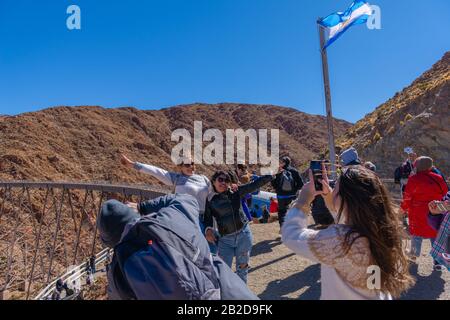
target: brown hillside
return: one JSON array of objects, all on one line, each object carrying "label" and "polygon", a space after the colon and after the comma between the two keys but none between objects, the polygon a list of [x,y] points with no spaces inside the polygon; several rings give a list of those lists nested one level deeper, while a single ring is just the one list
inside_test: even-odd
[{"label": "brown hillside", "polygon": [[[132,108],[106,109],[99,107],[56,107],[37,112],[5,117],[0,123],[0,180],[100,181],[154,184],[155,180],[125,168],[118,163],[118,151],[126,153],[133,159],[172,169],[170,154],[175,142],[171,142],[171,131],[178,128],[185,128],[192,132],[195,119],[203,121],[204,130],[208,128],[229,129],[239,128],[270,129],[280,129],[280,152],[291,156],[298,165],[317,155],[326,145],[326,122],[324,117],[309,115],[293,109],[264,105],[219,104],[215,105],[196,104],[153,111],[145,111]],[[341,134],[352,125],[344,121],[335,121],[336,134]],[[210,175],[213,168],[200,166],[199,171]]]},{"label": "brown hillside", "polygon": [[405,147],[410,146],[420,155],[428,155],[434,158],[437,166],[443,170],[445,174],[450,175],[450,52],[447,52],[442,59],[405,89],[380,106],[373,112],[358,122],[344,135],[339,140],[337,144],[344,148],[354,145],[358,150],[363,159],[375,162],[384,176],[391,177],[395,168],[405,156],[403,152]]}]

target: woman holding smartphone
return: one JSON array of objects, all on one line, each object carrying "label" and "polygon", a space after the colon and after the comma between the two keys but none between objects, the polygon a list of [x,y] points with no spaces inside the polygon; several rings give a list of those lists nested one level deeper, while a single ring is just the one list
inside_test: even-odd
[{"label": "woman holding smartphone", "polygon": [[[282,241],[286,246],[299,255],[321,264],[321,274],[322,300],[354,300],[369,299],[380,300],[397,298],[415,282],[409,272],[409,263],[402,244],[403,232],[399,217],[394,210],[386,188],[375,173],[361,166],[348,166],[337,181],[334,190],[330,187],[325,167],[322,171],[322,191],[316,191],[312,170],[308,170],[310,181],[303,188],[289,211],[282,229]],[[321,195],[330,211],[337,214],[336,223],[323,230],[312,230],[307,228],[311,205],[316,195]]]}]

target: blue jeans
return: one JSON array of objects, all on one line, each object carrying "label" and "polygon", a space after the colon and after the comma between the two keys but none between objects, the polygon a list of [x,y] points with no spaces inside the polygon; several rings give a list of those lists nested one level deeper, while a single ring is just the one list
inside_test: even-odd
[{"label": "blue jeans", "polygon": [[[419,257],[421,252],[422,244],[423,240],[428,238],[425,238],[417,236],[412,236],[411,241],[411,254],[415,256],[415,257]],[[435,240],[434,237],[433,239],[429,239],[431,243],[431,247],[432,246]]]},{"label": "blue jeans", "polygon": [[249,267],[249,263],[253,240],[251,231],[248,223],[241,231],[235,234],[227,235],[220,237],[218,243],[218,254],[231,269],[232,266],[233,258],[236,257],[236,272],[239,277],[247,284],[247,278]]}]

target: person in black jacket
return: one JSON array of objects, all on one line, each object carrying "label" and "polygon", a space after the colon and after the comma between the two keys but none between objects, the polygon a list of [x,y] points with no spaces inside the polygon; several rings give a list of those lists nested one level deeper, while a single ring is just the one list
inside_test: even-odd
[{"label": "person in black jacket", "polygon": [[289,205],[295,198],[297,193],[303,186],[303,182],[301,177],[299,173],[296,169],[291,166],[291,159],[288,157],[283,157],[281,160],[279,173],[277,174],[275,179],[272,181],[272,185],[276,192],[278,201],[278,215],[280,227],[280,231],[284,222],[286,213]]},{"label": "person in black jacket", "polygon": [[[233,257],[236,257],[236,274],[246,283],[248,274],[250,254],[252,246],[252,234],[248,224],[249,222],[242,208],[241,201],[245,195],[252,192],[273,180],[272,175],[263,176],[253,182],[239,186],[235,192],[230,189],[231,183],[231,178],[229,173],[224,171],[216,171],[211,180],[213,186],[214,192],[209,195],[204,216],[205,232],[206,239],[210,242],[218,244],[218,254],[228,266],[232,266]],[[217,238],[213,228],[213,218],[215,218],[217,223],[219,237]]]}]

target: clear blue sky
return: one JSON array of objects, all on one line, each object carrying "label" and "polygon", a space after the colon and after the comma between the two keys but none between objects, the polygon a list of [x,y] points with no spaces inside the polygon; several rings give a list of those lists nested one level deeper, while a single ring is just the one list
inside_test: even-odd
[{"label": "clear blue sky", "polygon": [[[317,28],[315,22],[318,17],[346,9],[352,0],[119,0],[115,1],[103,0],[0,0],[0,114],[15,114],[60,105],[99,105],[107,107],[133,106],[145,109],[152,109],[196,102],[231,102],[271,104],[293,107],[309,113],[324,114],[324,103]],[[382,30],[369,30],[364,26],[353,27],[328,49],[334,113],[336,117],[355,122],[406,86],[450,50],[450,0],[413,1],[407,0],[374,0],[369,2],[380,6],[382,11]],[[66,9],[72,3],[81,7],[82,30],[69,31],[66,27]]]}]

